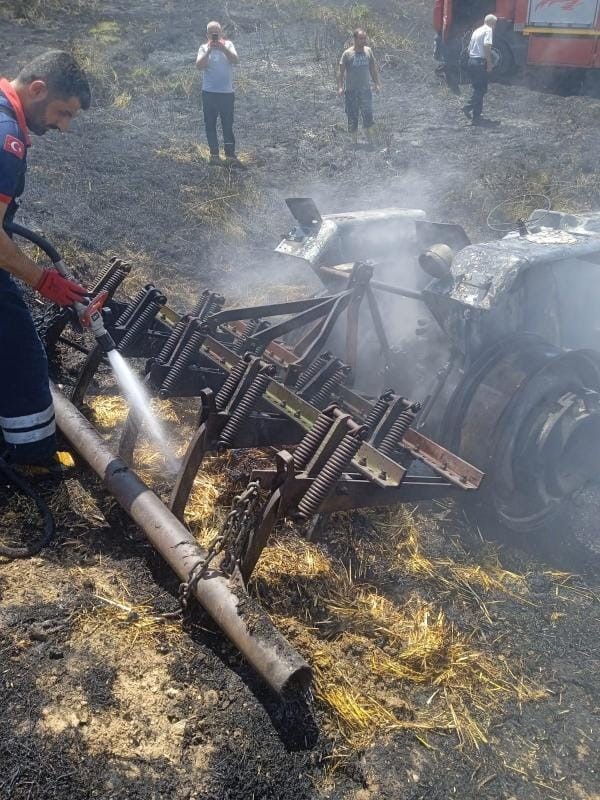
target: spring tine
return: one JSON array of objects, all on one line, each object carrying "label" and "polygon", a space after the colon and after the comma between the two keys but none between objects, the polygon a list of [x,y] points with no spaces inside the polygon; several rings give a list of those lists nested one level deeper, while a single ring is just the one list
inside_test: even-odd
[{"label": "spring tine", "polygon": [[216,395],[215,399],[215,403],[217,410],[223,410],[227,405],[244,374],[247,368],[248,360],[242,357],[234,367]]},{"label": "spring tine", "polygon": [[109,283],[115,274],[120,274],[119,284],[131,270],[131,266],[129,262],[123,261],[113,256],[110,260],[108,265],[90,289],[90,293],[93,297],[102,291],[109,289]]},{"label": "spring tine", "polygon": [[203,318],[203,311],[205,310],[210,293],[208,289],[205,289],[200,296],[197,302],[191,311],[189,315],[195,317]]},{"label": "spring tine", "polygon": [[386,390],[380,396],[369,412],[365,419],[365,424],[371,433],[374,430],[383,417],[393,398],[393,390]]},{"label": "spring tine", "polygon": [[330,402],[332,395],[340,385],[345,376],[349,374],[350,368],[344,365],[337,370],[309,400],[314,406],[321,407]]},{"label": "spring tine", "polygon": [[300,373],[296,382],[295,389],[298,390],[302,389],[313,377],[315,377],[324,364],[332,359],[332,353],[328,352],[325,352],[318,357],[307,369]]},{"label": "spring tine", "polygon": [[245,345],[248,339],[256,330],[259,324],[259,320],[249,320],[245,325],[243,331],[236,339],[232,347],[231,346],[232,351],[239,355],[243,354]]},{"label": "spring tine", "polygon": [[248,416],[255,407],[265,391],[276,369],[271,365],[264,365],[254,379],[233,411],[218,440],[218,449],[225,449],[233,444],[235,437],[247,421]]},{"label": "spring tine", "polygon": [[294,463],[297,470],[300,471],[305,468],[314,454],[334,422],[334,417],[326,409],[318,417],[311,428],[305,435],[293,452]]},{"label": "spring tine", "polygon": [[187,341],[180,350],[163,381],[158,395],[162,398],[168,397],[173,391],[187,366],[192,362],[193,357],[197,354],[205,335],[204,331],[200,328],[201,322],[195,317],[187,321],[187,325],[192,330]]},{"label": "spring tine", "polygon": [[127,273],[119,269],[116,269],[113,274],[109,276],[106,280],[102,282],[98,292],[92,292],[92,294],[97,294],[101,291],[108,291],[108,299],[112,299],[116,290],[120,285],[127,275]]},{"label": "spring tine", "polygon": [[401,412],[379,444],[378,449],[386,456],[391,457],[395,450],[399,447],[406,432],[411,425],[421,407],[421,403],[413,403],[406,408],[403,412]]},{"label": "spring tine", "polygon": [[159,296],[160,299],[152,300],[126,332],[118,344],[118,350],[122,352],[126,351],[147,328],[156,315],[164,303],[164,298]]},{"label": "spring tine", "polygon": [[221,295],[214,294],[212,297],[208,305],[206,312],[203,316],[203,320],[204,319],[213,314],[217,313],[221,310],[224,303],[226,299]]},{"label": "spring tine", "polygon": [[155,288],[153,284],[147,284],[144,288],[140,290],[126,307],[120,316],[117,320],[116,325],[124,325],[130,318],[138,305],[142,302],[148,293]]},{"label": "spring tine", "polygon": [[301,517],[308,519],[319,511],[322,503],[330,493],[341,476],[345,468],[360,449],[365,431],[363,427],[355,431],[347,433],[341,441],[316,477],[307,491],[298,504],[298,511]]},{"label": "spring tine", "polygon": [[157,364],[166,365],[173,354],[179,340],[186,328],[189,318],[186,315],[177,322],[160,351],[157,357]]}]

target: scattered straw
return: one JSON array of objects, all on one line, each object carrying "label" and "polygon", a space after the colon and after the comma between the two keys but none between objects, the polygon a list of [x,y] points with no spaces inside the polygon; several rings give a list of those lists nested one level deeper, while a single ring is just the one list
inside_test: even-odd
[{"label": "scattered straw", "polygon": [[[382,592],[382,586],[394,587],[402,573],[447,590],[437,597],[452,595],[473,602],[474,585],[480,598],[474,607],[489,616],[482,598],[499,593],[527,601],[524,581],[517,575],[503,570],[496,558],[486,565],[431,558],[424,551],[417,525],[409,513],[399,512],[394,526],[389,515],[375,534],[351,541],[354,564],[331,554],[332,548],[308,542],[286,532],[264,552],[254,577],[254,590],[277,624],[314,667],[316,678],[315,695],[325,715],[324,727],[337,743],[335,750],[339,757],[364,748],[376,735],[396,731],[454,733],[460,746],[478,747],[487,741],[487,730],[493,718],[507,702],[527,702],[545,697],[545,690],[520,675],[517,663],[512,668],[495,654],[476,629],[460,630],[449,621],[440,603],[426,600],[417,591],[396,595],[396,591]],[[330,532],[327,539],[349,547],[349,520],[340,516],[343,524]],[[512,592],[518,586],[524,597]],[[370,582],[376,575],[378,588]]]},{"label": "scattered straw", "polygon": [[88,398],[88,404],[93,412],[93,421],[100,431],[108,431],[113,429],[118,425],[123,423],[127,416],[129,408],[125,399],[119,396],[100,395]]},{"label": "scattered straw", "polygon": [[141,640],[166,643],[182,640],[183,632],[179,622],[165,619],[154,611],[150,602],[133,602],[128,587],[122,582],[116,580],[117,588],[111,585],[96,582],[96,591],[90,598],[90,603],[79,608],[72,617],[73,627],[73,642],[89,640],[96,631],[109,630],[112,641],[117,637],[122,647],[132,647]]},{"label": "scattered straw", "polygon": [[208,544],[215,534],[221,517],[216,505],[219,498],[226,486],[226,477],[222,472],[205,470],[201,477],[196,477],[186,508],[186,522],[196,530],[196,536],[200,543],[204,545]]}]

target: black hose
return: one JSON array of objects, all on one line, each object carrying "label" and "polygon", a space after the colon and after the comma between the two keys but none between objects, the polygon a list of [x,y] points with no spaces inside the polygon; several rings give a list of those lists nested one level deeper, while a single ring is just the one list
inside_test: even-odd
[{"label": "black hose", "polygon": [[5,221],[3,227],[6,232],[16,235],[26,239],[34,244],[47,254],[53,264],[59,263],[62,259],[60,254],[49,241],[40,235],[19,224],[12,221]]},{"label": "black hose", "polygon": [[35,555],[48,545],[55,535],[55,522],[51,511],[47,504],[25,479],[20,475],[0,456],[0,473],[16,486],[20,492],[31,499],[35,503],[43,523],[43,536],[34,544],[29,544],[24,547],[10,547],[0,543],[0,555],[9,558],[26,558]]}]

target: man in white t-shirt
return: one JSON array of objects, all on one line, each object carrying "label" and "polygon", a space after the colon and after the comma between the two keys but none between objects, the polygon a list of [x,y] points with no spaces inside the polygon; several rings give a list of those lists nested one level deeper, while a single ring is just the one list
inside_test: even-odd
[{"label": "man in white t-shirt", "polygon": [[227,162],[233,165],[239,165],[235,153],[235,140],[233,132],[234,107],[233,66],[239,64],[239,58],[232,42],[223,38],[220,22],[212,21],[207,26],[207,41],[199,48],[196,66],[203,74],[202,96],[204,120],[207,139],[210,151],[210,163],[216,164],[220,163],[219,143],[217,133],[217,122],[220,117],[224,143],[224,151]]},{"label": "man in white t-shirt", "polygon": [[472,87],[472,98],[462,109],[465,114],[472,119],[472,125],[480,125],[483,106],[483,100],[488,88],[488,76],[493,68],[492,52],[493,32],[497,22],[497,17],[489,13],[485,18],[483,25],[473,31],[468,48],[468,71]]}]

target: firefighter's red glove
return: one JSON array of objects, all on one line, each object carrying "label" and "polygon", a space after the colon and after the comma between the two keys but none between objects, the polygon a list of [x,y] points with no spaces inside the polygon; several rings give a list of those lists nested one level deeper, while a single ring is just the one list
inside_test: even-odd
[{"label": "firefighter's red glove", "polygon": [[39,282],[35,288],[43,297],[60,306],[69,306],[76,302],[81,302],[86,294],[86,290],[79,284],[64,277],[55,269],[45,269],[43,275]]}]

